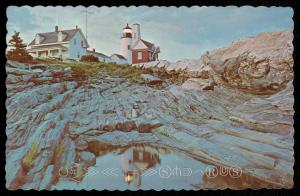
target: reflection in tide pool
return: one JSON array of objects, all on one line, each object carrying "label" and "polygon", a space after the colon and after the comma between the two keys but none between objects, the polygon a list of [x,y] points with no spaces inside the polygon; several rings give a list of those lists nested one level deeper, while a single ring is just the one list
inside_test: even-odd
[{"label": "reflection in tide pool", "polygon": [[88,168],[88,173],[81,182],[78,183],[66,181],[60,183],[56,188],[60,189],[64,188],[81,189],[94,189],[99,190],[104,189],[113,190],[117,189],[121,190],[154,189],[158,190],[165,189],[195,189],[194,184],[202,184],[202,177],[207,168],[211,168],[211,166],[204,164],[189,157],[183,154],[164,147],[157,147],[153,145],[136,144],[124,147],[109,146],[109,148],[101,146],[102,152],[93,152],[98,155],[96,165]]}]

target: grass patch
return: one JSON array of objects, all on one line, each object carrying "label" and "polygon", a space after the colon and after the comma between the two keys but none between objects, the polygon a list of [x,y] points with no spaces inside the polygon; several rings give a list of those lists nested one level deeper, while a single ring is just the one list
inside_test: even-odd
[{"label": "grass patch", "polygon": [[108,74],[114,77],[122,77],[127,79],[131,81],[138,81],[142,80],[141,75],[142,74],[146,73],[147,72],[139,68],[134,67],[130,65],[126,64],[116,65],[118,64],[107,63],[109,64],[104,64],[104,67]]},{"label": "grass patch", "polygon": [[158,130],[158,133],[161,135],[168,137],[170,136],[168,132],[169,131],[163,130]]},{"label": "grass patch", "polygon": [[82,83],[90,78],[98,78],[104,75],[100,73],[102,72],[107,73],[109,76],[125,78],[131,81],[142,81],[141,74],[148,73],[149,73],[149,71],[138,68],[128,64],[123,64],[119,65],[115,63],[97,62],[91,62],[69,61],[62,61],[54,59],[39,59],[40,64],[41,63],[50,65],[51,67],[64,69],[65,68],[70,67],[72,71],[72,75],[76,81],[78,81]]},{"label": "grass patch", "polygon": [[23,158],[22,161],[22,165],[25,170],[29,170],[32,166],[34,162],[35,159],[40,152],[40,150],[38,146],[38,143],[37,142],[33,142],[30,149],[29,150]]},{"label": "grass patch", "polygon": [[91,77],[96,77],[102,75],[101,72],[104,72],[113,77],[118,77],[125,78],[131,81],[142,81],[141,74],[146,73],[145,71],[139,68],[134,67],[130,65],[126,64],[119,65],[114,63],[92,62],[94,63],[75,63],[69,64],[73,72],[73,76],[78,79],[76,80],[84,81]]},{"label": "grass patch", "polygon": [[65,62],[55,59],[41,59],[37,58],[36,61],[40,64],[46,64],[50,65],[57,64],[61,64],[65,63]]}]

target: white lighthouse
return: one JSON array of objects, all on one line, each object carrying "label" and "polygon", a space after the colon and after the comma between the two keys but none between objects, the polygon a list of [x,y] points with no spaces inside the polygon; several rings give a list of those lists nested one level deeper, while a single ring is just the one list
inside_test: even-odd
[{"label": "white lighthouse", "polygon": [[123,28],[122,36],[121,38],[120,53],[122,56],[126,58],[128,63],[131,64],[132,62],[132,57],[131,59],[132,53],[131,49],[132,39],[132,29],[127,25],[127,26]]},{"label": "white lighthouse", "polygon": [[145,40],[141,38],[140,24],[134,23],[131,28],[128,24],[123,28],[122,35],[120,42],[120,50],[118,54],[115,54],[111,56],[111,62],[115,62],[118,64],[125,64],[123,63],[134,64],[145,63],[158,60],[158,53],[160,53],[160,48],[156,46],[155,45],[155,44]]}]

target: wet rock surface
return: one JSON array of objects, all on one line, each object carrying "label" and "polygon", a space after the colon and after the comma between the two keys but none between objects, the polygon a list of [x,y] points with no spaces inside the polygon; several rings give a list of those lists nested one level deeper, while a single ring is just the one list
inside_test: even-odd
[{"label": "wet rock surface", "polygon": [[[6,186],[10,189],[52,189],[55,184],[59,183],[62,177],[71,179],[73,175],[62,173],[62,168],[70,168],[74,164],[79,165],[77,172],[79,182],[83,177],[87,168],[95,163],[96,148],[106,149],[108,144],[121,146],[137,143],[147,143],[166,146],[177,150],[196,160],[219,167],[236,165],[241,168],[244,175],[256,179],[256,188],[289,188],[293,186],[293,133],[293,87],[291,77],[292,64],[286,64],[289,68],[278,65],[281,53],[286,62],[290,62],[289,45],[283,45],[285,50],[267,55],[267,50],[259,49],[259,44],[253,41],[257,46],[252,48],[241,44],[232,46],[235,50],[228,48],[215,51],[200,59],[201,66],[190,71],[183,68],[186,63],[181,63],[175,68],[182,71],[185,83],[170,82],[169,78],[159,77],[163,82],[160,88],[98,73],[104,78],[89,82],[89,86],[79,85],[68,69],[55,69],[50,66],[42,72],[34,72],[24,64],[8,61],[6,65],[7,75],[7,96],[6,105],[7,109],[6,176]],[[268,63],[257,60],[253,71],[251,66],[241,70],[242,64],[238,59],[243,57],[233,57],[228,54],[245,55],[239,47],[266,52],[251,53],[260,58],[268,58]],[[285,39],[289,42],[291,37],[284,33],[268,35],[274,51],[277,47],[281,48],[283,43],[277,40]],[[268,90],[271,84],[279,84],[277,89],[266,94],[257,81],[262,81]],[[221,178],[215,179],[215,188],[223,188],[227,184],[234,183]],[[153,62],[148,68],[165,69],[166,62]],[[243,91],[244,75],[253,79],[254,83],[246,84],[248,91]],[[227,186],[240,189],[251,187],[249,183]],[[203,80],[208,84],[214,83],[212,90],[201,86]],[[194,187],[211,188],[204,184]],[[170,68],[166,70],[171,74],[175,70]],[[210,67],[218,64],[214,62],[219,62],[216,69]],[[274,67],[284,71],[276,72]],[[271,78],[272,72],[277,76]],[[245,58],[249,62],[248,53]],[[204,60],[210,61],[203,65]],[[237,76],[238,81],[232,81]],[[212,63],[212,58],[217,59]]]}]

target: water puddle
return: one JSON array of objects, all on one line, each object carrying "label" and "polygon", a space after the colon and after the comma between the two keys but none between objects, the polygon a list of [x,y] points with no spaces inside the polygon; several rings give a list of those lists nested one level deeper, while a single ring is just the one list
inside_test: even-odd
[{"label": "water puddle", "polygon": [[229,168],[217,166],[213,166],[196,160],[177,150],[172,148],[155,144],[133,144],[125,146],[120,146],[108,144],[97,141],[89,142],[88,150],[96,155],[96,164],[88,168],[82,180],[79,181],[67,179],[61,179],[59,183],[55,185],[55,189],[73,189],[77,190],[84,189],[89,190],[93,189],[98,190],[136,190],[140,189],[147,190],[151,189],[160,190],[164,189],[168,190],[172,189],[179,190],[183,189],[187,190],[196,189],[222,189],[226,188],[237,189],[266,187],[273,188],[279,187],[272,183],[264,181],[255,177],[242,172],[235,167]]},{"label": "water puddle", "polygon": [[89,167],[87,173],[81,182],[67,182],[65,181],[56,186],[57,189],[63,188],[80,189],[93,189],[100,190],[105,189],[114,190],[116,189],[121,190],[154,189],[158,190],[163,189],[197,189],[195,185],[202,184],[202,176],[208,169],[213,167],[193,159],[181,153],[166,147],[159,147],[155,145],[147,144],[137,144],[125,146],[103,145],[104,144],[99,142],[89,143],[89,150],[97,156],[96,165]]}]

